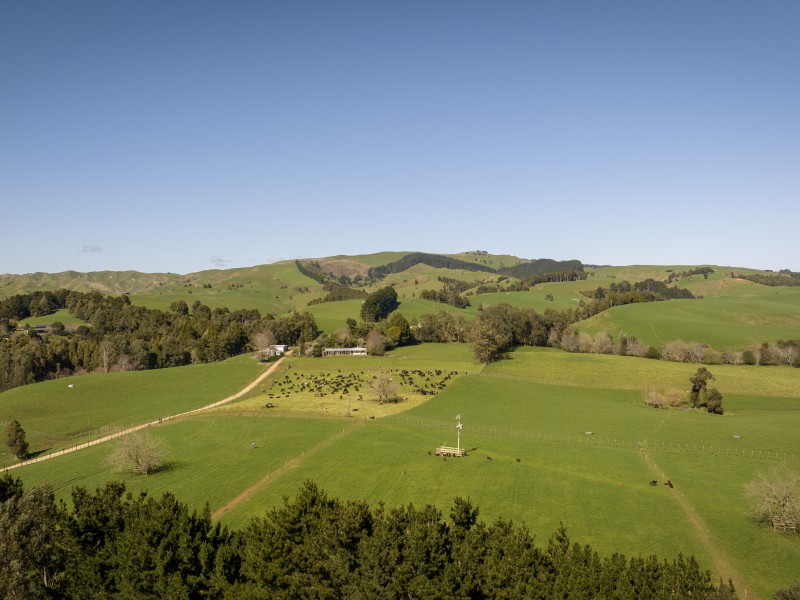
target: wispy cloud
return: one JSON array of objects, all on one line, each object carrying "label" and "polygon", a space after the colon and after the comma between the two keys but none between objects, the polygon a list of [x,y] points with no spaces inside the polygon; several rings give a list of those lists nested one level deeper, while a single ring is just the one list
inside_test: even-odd
[{"label": "wispy cloud", "polygon": [[80,251],[82,253],[101,253],[103,252],[103,248],[97,245],[83,245]]},{"label": "wispy cloud", "polygon": [[224,267],[231,263],[231,260],[225,259],[217,255],[212,255],[210,260],[213,264],[219,267]]}]

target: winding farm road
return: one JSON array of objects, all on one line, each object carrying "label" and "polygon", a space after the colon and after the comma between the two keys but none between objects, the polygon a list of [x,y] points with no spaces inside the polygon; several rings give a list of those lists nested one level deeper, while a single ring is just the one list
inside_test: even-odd
[{"label": "winding farm road", "polygon": [[252,390],[265,379],[274,372],[283,361],[292,352],[287,352],[254,380],[239,392],[206,406],[164,417],[119,431],[112,434],[71,447],[8,466],[0,469],[2,472],[51,459],[115,439],[139,430],[158,425],[164,422],[214,408],[238,399]]}]

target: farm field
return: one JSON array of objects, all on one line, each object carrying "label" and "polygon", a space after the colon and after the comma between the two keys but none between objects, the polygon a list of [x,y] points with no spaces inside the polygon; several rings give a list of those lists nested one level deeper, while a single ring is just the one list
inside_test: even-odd
[{"label": "farm field", "polygon": [[[107,373],[68,377],[15,388],[0,394],[0,423],[15,419],[24,425],[31,452],[35,455],[70,447],[126,427],[206,405],[238,391],[266,368],[248,356],[240,356],[224,362],[149,371]],[[11,464],[14,460],[4,445],[0,450],[0,466]]]},{"label": "farm field", "polygon": [[679,339],[688,342],[705,343],[716,349],[745,350],[748,346],[781,340],[800,338],[800,288],[773,288],[745,282],[740,291],[739,284],[726,286],[719,296],[699,299],[635,304],[616,307],[578,324],[578,329],[594,335],[601,331],[607,331],[616,339],[621,331],[635,336],[648,345],[660,346],[666,342]]},{"label": "farm field", "polygon": [[[686,389],[697,366],[614,356],[572,354],[549,349],[523,348],[484,368],[472,362],[469,346],[425,344],[395,350],[384,357],[287,359],[282,368],[246,397],[209,413],[167,423],[149,430],[168,444],[167,469],[146,478],[124,477],[129,490],[171,491],[199,509],[206,501],[224,523],[237,528],[293,494],[302,481],[314,478],[330,495],[393,505],[434,503],[446,514],[455,496],[469,497],[486,522],[501,517],[526,524],[543,543],[562,522],[574,542],[589,543],[601,553],[696,555],[703,566],[763,599],[796,578],[795,564],[800,564],[800,539],[779,536],[751,521],[743,487],[759,472],[786,461],[792,468],[800,467],[800,371],[786,367],[711,366],[715,385],[723,392],[726,414],[720,417],[690,410],[656,410],[643,405],[642,385]],[[14,471],[28,486],[48,479],[65,499],[73,485],[95,486],[122,477],[103,462],[114,446],[110,443]],[[379,405],[364,387],[352,418],[346,418],[343,388],[320,397],[306,387],[315,378],[353,377],[365,384],[382,369],[399,378],[402,371],[420,370],[425,376],[402,380],[401,393],[408,401]],[[471,454],[463,459],[443,459],[430,455],[437,445],[456,445],[455,417],[463,417],[462,444]],[[438,384],[449,372],[456,372],[435,395],[414,395],[419,386]],[[143,404],[153,387],[135,391]],[[242,368],[234,362],[223,368]]]},{"label": "farm field", "polygon": [[305,452],[313,451],[319,443],[345,430],[352,429],[355,423],[330,420],[253,418],[218,414],[179,419],[148,429],[148,434],[166,444],[165,469],[144,477],[114,470],[105,462],[114,449],[114,442],[105,443],[55,459],[34,464],[13,472],[14,476],[21,476],[27,487],[46,481],[50,482],[58,497],[68,500],[73,487],[80,486],[93,490],[111,480],[124,481],[128,491],[137,494],[144,491],[156,496],[168,491],[199,510],[208,502],[212,511],[219,509],[240,491],[248,488],[268,474],[283,468],[286,462]]}]

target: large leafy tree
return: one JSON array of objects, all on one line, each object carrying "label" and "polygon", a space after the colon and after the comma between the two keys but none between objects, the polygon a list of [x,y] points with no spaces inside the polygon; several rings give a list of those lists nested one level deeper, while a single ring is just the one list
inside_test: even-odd
[{"label": "large leafy tree", "polygon": [[397,299],[397,293],[392,286],[386,286],[369,295],[364,301],[361,310],[361,318],[367,322],[376,322],[384,319],[399,306]]},{"label": "large leafy tree", "polygon": [[26,457],[28,453],[28,445],[25,432],[18,421],[14,420],[7,424],[4,430],[4,441],[6,445],[17,458],[21,459]]},{"label": "large leafy tree", "polygon": [[692,385],[691,392],[691,404],[693,408],[695,408],[706,405],[707,397],[707,384],[709,380],[713,379],[713,375],[704,367],[699,367],[696,374],[689,378]]}]

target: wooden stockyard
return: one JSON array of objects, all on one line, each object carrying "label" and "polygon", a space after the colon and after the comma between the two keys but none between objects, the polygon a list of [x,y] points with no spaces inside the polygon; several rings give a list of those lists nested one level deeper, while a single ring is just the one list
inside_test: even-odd
[{"label": "wooden stockyard", "polygon": [[467,453],[465,449],[461,448],[445,446],[437,447],[435,452],[436,456],[459,457],[467,456]]}]

